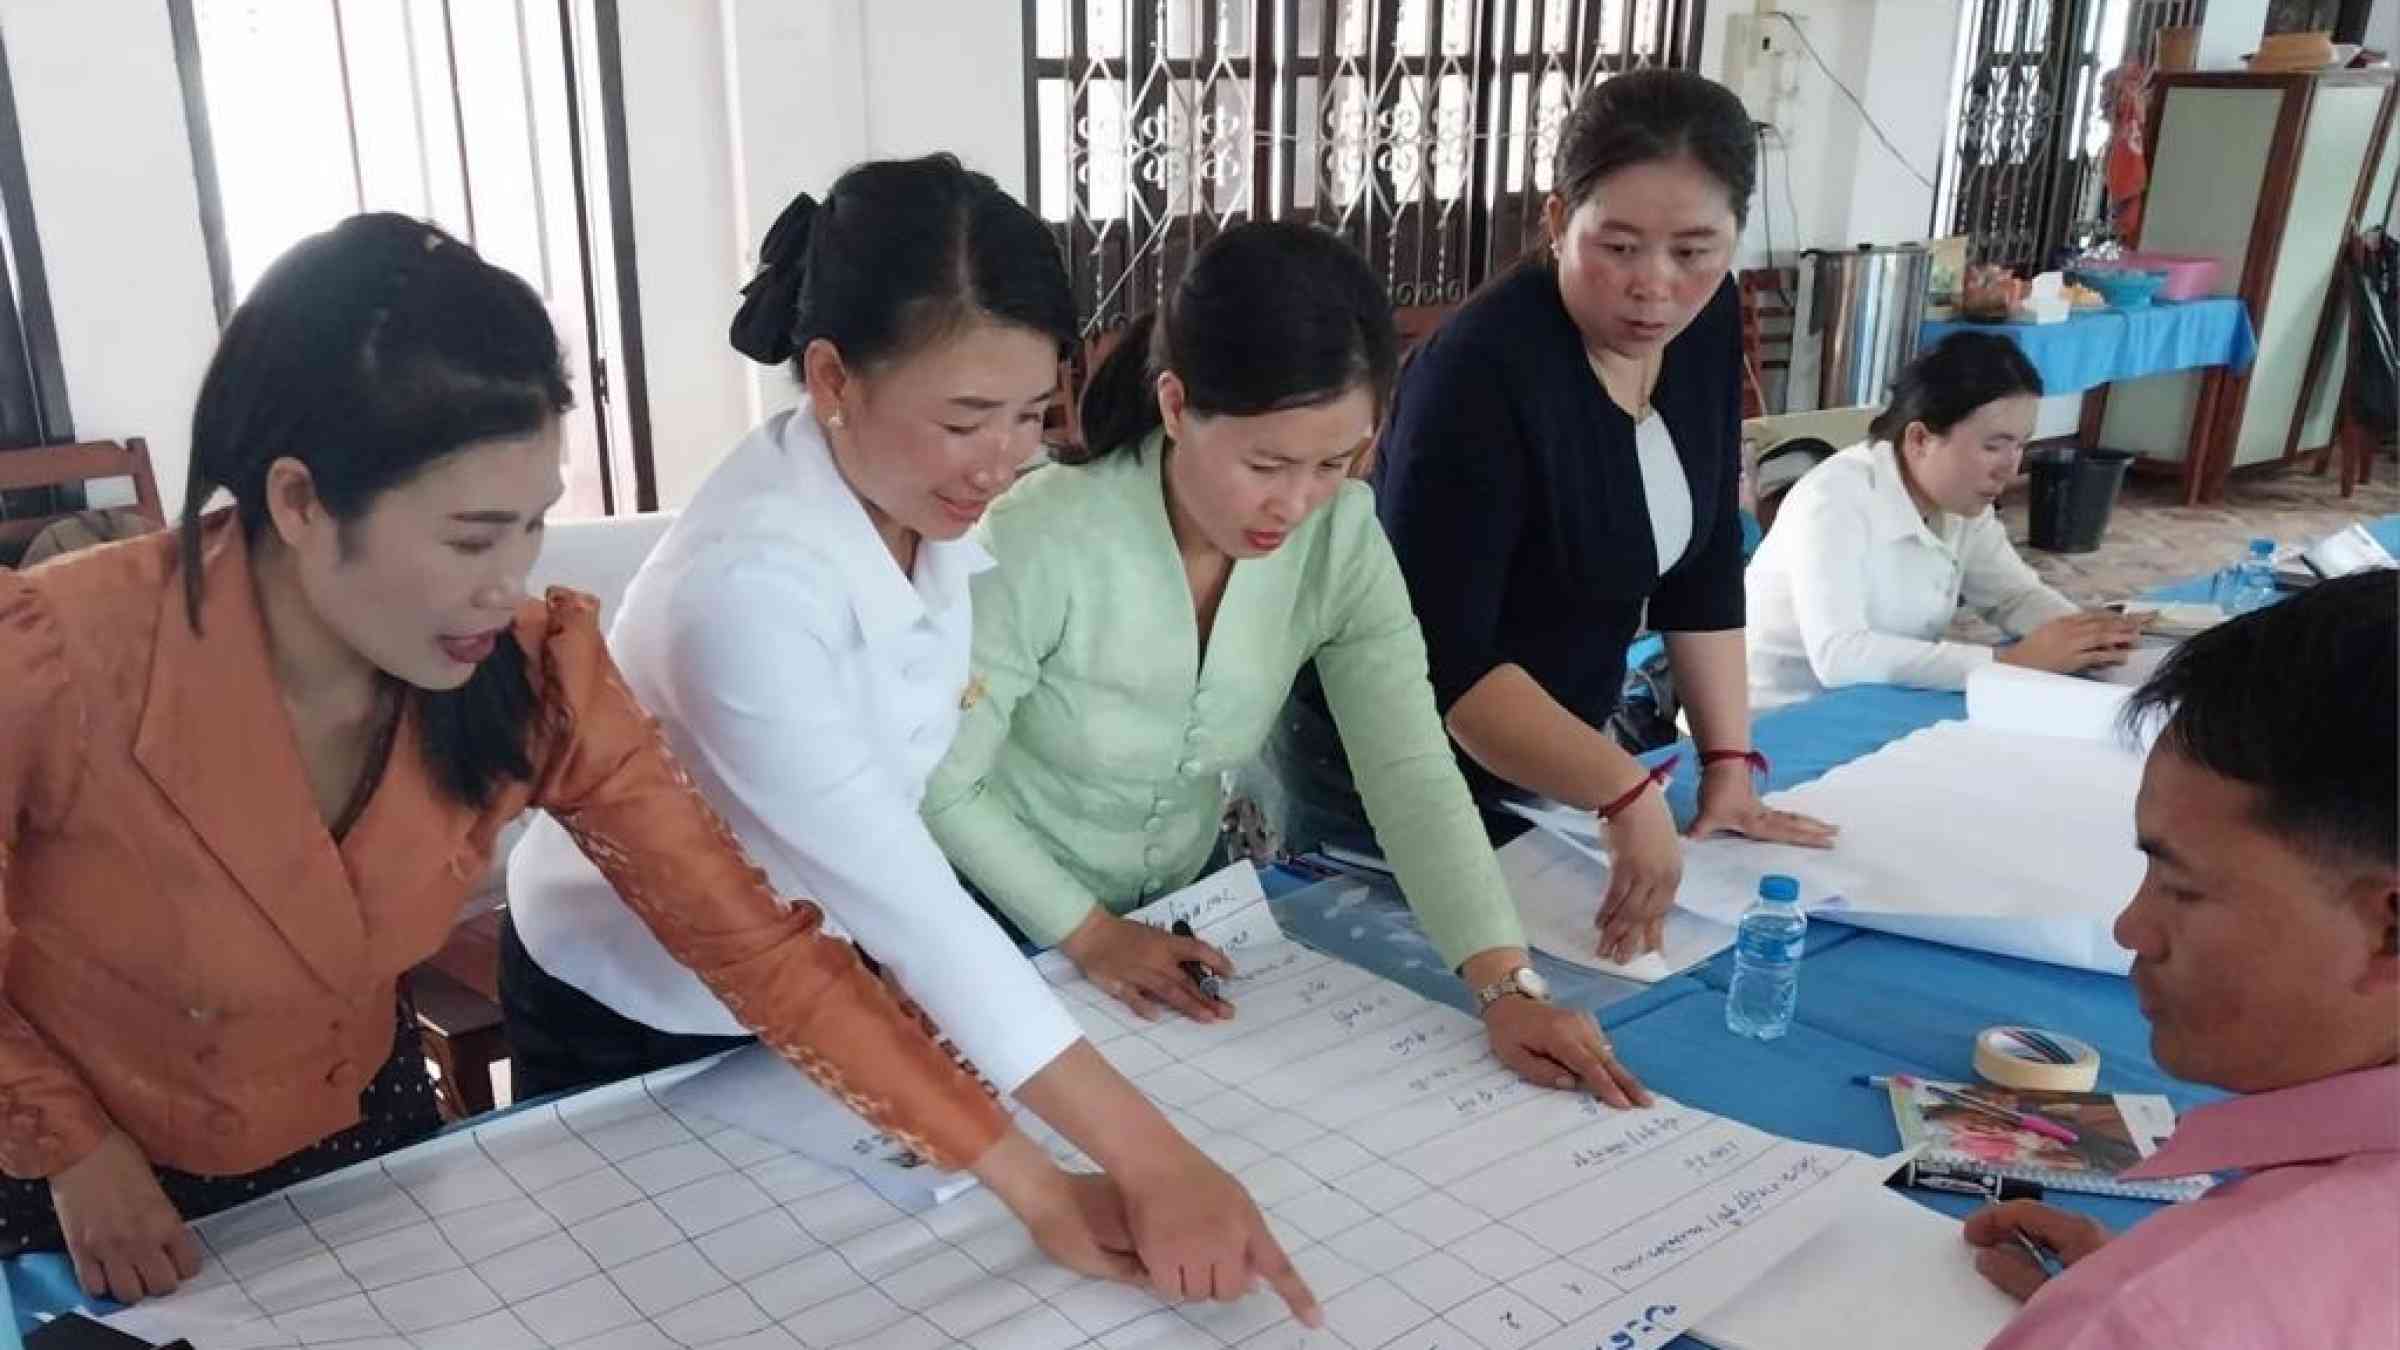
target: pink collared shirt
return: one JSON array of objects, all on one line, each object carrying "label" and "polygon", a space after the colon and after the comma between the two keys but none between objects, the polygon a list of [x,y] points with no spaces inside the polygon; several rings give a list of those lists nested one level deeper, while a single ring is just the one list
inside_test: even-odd
[{"label": "pink collared shirt", "polygon": [[2158,1153],[2125,1175],[2130,1179],[2242,1171],[2197,1201],[2165,1210],[2132,1228],[2038,1292],[1988,1350],[2110,1350],[2400,1346],[2400,1064],[2216,1103],[2192,1111]]}]

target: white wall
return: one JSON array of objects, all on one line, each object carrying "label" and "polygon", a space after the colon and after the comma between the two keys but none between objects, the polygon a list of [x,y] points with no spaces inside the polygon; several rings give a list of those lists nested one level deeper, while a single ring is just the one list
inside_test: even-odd
[{"label": "white wall", "polygon": [[2199,69],[2243,70],[2242,56],[2257,50],[2264,31],[2269,5],[2268,0],[2211,0],[2204,9],[2195,61]]},{"label": "white wall", "polygon": [[1025,104],[1022,5],[1001,0],[867,0],[866,103],[869,152],[876,157],[909,157],[946,149],[968,167],[990,175],[1003,189],[1023,200],[1028,176],[1024,152]]},{"label": "white wall", "polygon": [[1927,236],[1934,193],[1919,177],[1935,179],[1946,121],[1959,22],[1959,6],[1939,0],[1733,0],[1710,9],[1700,68],[1713,77],[1726,77],[1725,30],[1731,14],[1779,12],[1793,15],[1825,63],[1864,103],[1915,173],[1881,144],[1825,71],[1779,20],[1777,38],[1792,45],[1793,87],[1776,114],[1782,131],[1768,135],[1764,171],[1737,265],[1765,266],[1771,228],[1775,259],[1789,266],[1797,250],[1895,243]]},{"label": "white wall", "polygon": [[678,505],[763,412],[791,403],[797,392],[785,371],[758,367],[729,348],[724,334],[766,231],[796,191],[822,195],[842,170],[862,160],[949,150],[1020,196],[1025,183],[1021,8],[998,0],[727,0],[624,0],[620,7],[632,195],[654,454],[663,504]]},{"label": "white wall", "polygon": [[1878,142],[1844,100],[1835,115],[1849,129],[1854,173],[1847,208],[1848,242],[1894,243],[1927,237],[1936,193],[1927,180],[1935,180],[1947,133],[1951,77],[1959,34],[1960,13],[1957,5],[1884,1],[1871,7],[1866,57],[1849,83],[1900,152],[1902,160]]},{"label": "white wall", "polygon": [[747,363],[725,343],[735,295],[749,271],[734,190],[731,113],[719,6],[670,0],[632,0],[619,6],[629,180],[652,446],[662,505],[681,504],[753,421]]},{"label": "white wall", "polygon": [[[794,191],[823,192],[842,169],[862,159],[950,149],[1015,193],[1025,186],[1020,6],[991,0],[622,0],[620,16],[633,221],[653,446],[663,502],[679,505],[765,409],[791,399],[788,376],[756,367],[727,346],[726,330],[762,235]],[[77,432],[87,437],[147,437],[169,511],[178,508],[187,467],[190,408],[217,334],[167,7],[161,0],[0,0],[29,173]]]},{"label": "white wall", "polygon": [[179,511],[188,467],[190,411],[217,333],[190,148],[166,7],[160,0],[0,0],[0,30],[5,36],[30,185],[75,432],[84,439],[146,438],[168,513]]}]

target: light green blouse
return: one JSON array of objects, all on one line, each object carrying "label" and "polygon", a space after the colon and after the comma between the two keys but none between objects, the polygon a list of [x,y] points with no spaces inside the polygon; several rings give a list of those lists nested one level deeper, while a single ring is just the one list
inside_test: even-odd
[{"label": "light green blouse", "polygon": [[1452,968],[1483,949],[1523,945],[1522,932],[1486,834],[1457,768],[1427,680],[1425,646],[1366,484],[1351,481],[1268,557],[1235,563],[1202,662],[1192,597],[1166,515],[1156,434],[1136,452],[1122,450],[1086,467],[1048,467],[1030,474],[994,505],[982,528],[998,566],[974,578],[973,678],[953,748],[928,785],[924,815],[951,860],[1034,940],[1055,945],[1099,903],[1119,914],[1197,877],[1218,837],[1226,776],[1255,758],[1304,663],[1314,658],[1378,841],[1431,940]]}]

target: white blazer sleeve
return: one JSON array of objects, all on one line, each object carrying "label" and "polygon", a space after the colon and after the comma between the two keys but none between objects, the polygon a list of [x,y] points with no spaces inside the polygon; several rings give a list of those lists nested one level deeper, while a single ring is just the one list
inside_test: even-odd
[{"label": "white blazer sleeve", "polygon": [[2042,581],[2016,552],[1997,513],[1989,509],[1969,527],[1961,552],[1963,570],[1961,597],[1964,604],[2014,637],[2022,637],[2048,621],[2080,612],[2079,607]]},{"label": "white blazer sleeve", "polygon": [[1041,976],[964,889],[923,823],[915,796],[863,729],[875,724],[867,709],[844,706],[838,662],[851,658],[847,611],[827,622],[821,586],[763,563],[737,561],[687,572],[677,589],[665,662],[666,700],[679,716],[684,748],[725,787],[715,804],[782,890],[811,897],[874,958],[892,970],[905,990],[1002,1092],[1012,1092],[1083,1035]]},{"label": "white blazer sleeve", "polygon": [[[1870,619],[1869,588],[1876,582],[1875,569],[1905,571],[1902,559],[1878,551],[1868,509],[1824,493],[1788,504],[1774,524],[1778,537],[1789,531],[1798,537],[1787,540],[1793,602],[1803,645],[1816,678],[1827,688],[1866,683],[1887,683],[1937,689],[1962,689],[1970,673],[1993,660],[1992,650],[1979,644],[1924,640],[1876,631]],[[1906,576],[1885,576],[1884,584],[1908,584]]]}]

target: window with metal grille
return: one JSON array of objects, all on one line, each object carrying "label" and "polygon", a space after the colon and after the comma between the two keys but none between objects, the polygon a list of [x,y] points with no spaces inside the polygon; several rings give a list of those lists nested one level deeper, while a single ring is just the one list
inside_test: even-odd
[{"label": "window with metal grille", "polygon": [[1348,238],[1378,268],[1398,306],[1450,304],[1521,254],[1537,230],[1562,122],[1583,90],[1614,73],[1647,65],[1696,65],[1705,0],[1025,0],[1028,91],[1027,149],[1035,204],[1060,232],[1087,331],[1111,326],[1153,307],[1192,253],[1228,224],[1250,218],[1311,220]]},{"label": "window with metal grille", "polygon": [[610,192],[623,124],[615,45],[615,0],[169,0],[192,131],[220,319],[242,299],[262,271],[296,241],[358,211],[392,211],[435,222],[540,292],[570,354],[578,403],[564,423],[567,494],[557,514],[583,516],[652,508],[656,500],[628,258],[619,247],[622,206]]},{"label": "window with metal grille", "polygon": [[[63,370],[33,207],[5,45],[0,45],[0,451],[74,441]],[[46,515],[84,505],[81,486],[0,492],[0,520],[19,513]]]},{"label": "window with metal grille", "polygon": [[2104,236],[2104,159],[2110,131],[2102,81],[2109,71],[2131,60],[2154,65],[2157,31],[2166,26],[2199,24],[2206,0],[1966,0],[1952,106],[1958,110],[1949,152],[1943,157],[1935,215],[1954,233],[1974,236],[1979,259],[2031,272],[2048,266],[2061,249]]}]

